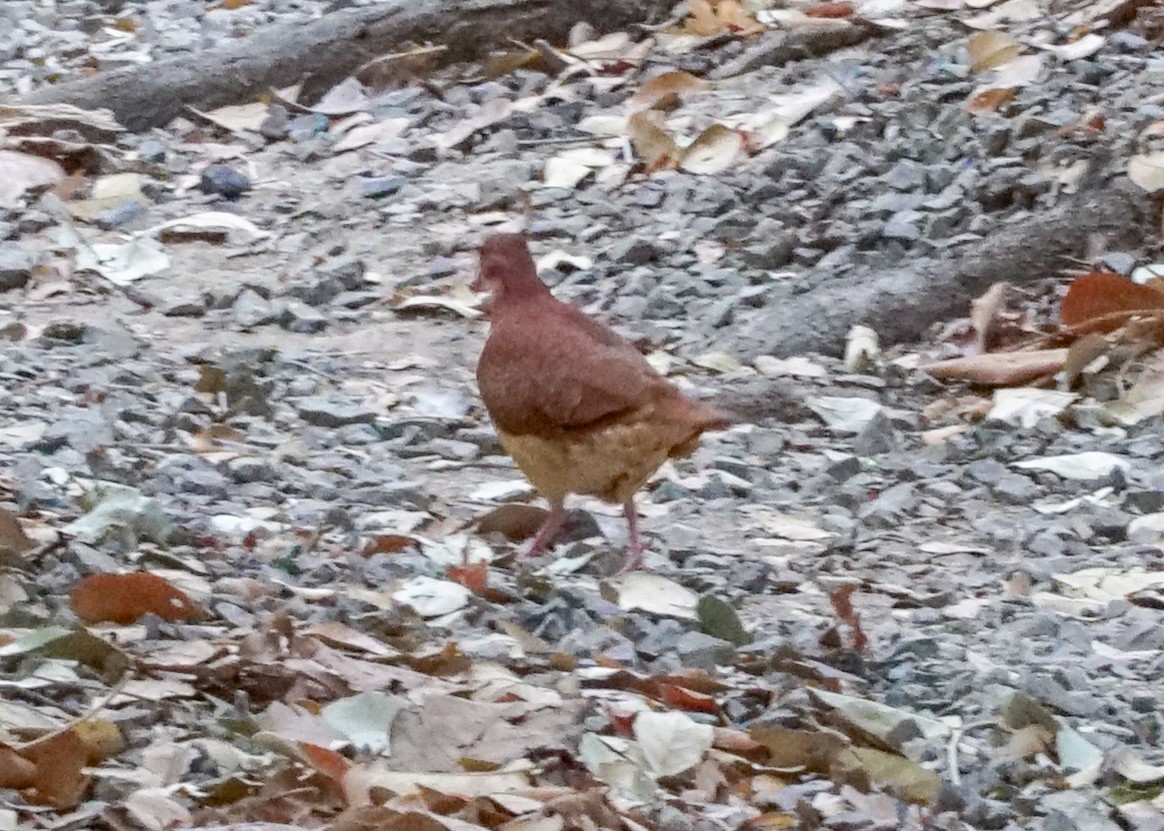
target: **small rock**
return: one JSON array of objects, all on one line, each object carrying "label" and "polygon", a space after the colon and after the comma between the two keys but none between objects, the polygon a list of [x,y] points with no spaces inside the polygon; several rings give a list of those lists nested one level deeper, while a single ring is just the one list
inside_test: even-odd
[{"label": "small rock", "polygon": [[225,165],[219,164],[213,164],[204,169],[201,174],[199,188],[204,194],[211,195],[218,194],[229,200],[236,199],[252,187],[250,180],[246,175]]},{"label": "small rock", "polygon": [[334,297],[333,303],[337,306],[349,309],[358,309],[377,302],[381,299],[381,295],[375,292],[369,291],[345,291]]},{"label": "small rock", "polygon": [[408,183],[408,179],[402,176],[389,176],[383,177],[364,178],[360,180],[361,195],[367,198],[376,199],[395,194]]},{"label": "small rock", "polygon": [[895,239],[910,242],[916,241],[921,238],[921,232],[914,223],[920,219],[921,215],[915,211],[903,211],[891,217],[882,228],[882,236],[891,239]]},{"label": "small rock", "polygon": [[227,465],[227,469],[230,476],[235,482],[242,484],[273,481],[276,473],[269,463],[262,459],[250,457],[242,457],[230,460]]},{"label": "small rock", "polygon": [[470,442],[444,438],[439,438],[429,442],[428,449],[444,458],[460,461],[470,461],[479,457],[480,449],[477,445]]},{"label": "small rock", "polygon": [[31,276],[35,264],[35,260],[32,254],[22,246],[13,242],[0,242],[0,291],[6,291],[22,287],[27,283]]},{"label": "small rock", "polygon": [[354,424],[373,424],[377,415],[375,411],[353,402],[330,398],[314,397],[298,401],[297,411],[300,418],[309,424],[327,428],[336,428]]},{"label": "small rock", "polygon": [[884,413],[878,412],[862,429],[855,439],[854,448],[856,455],[862,457],[869,457],[889,452],[897,447],[899,443],[898,433]]},{"label": "small rock", "polygon": [[729,642],[700,632],[691,631],[683,634],[675,644],[682,666],[713,670],[718,665],[731,663],[735,656],[735,646]]},{"label": "small rock", "polygon": [[329,324],[328,319],[316,309],[299,300],[291,300],[286,303],[279,321],[281,326],[288,331],[309,334],[323,331]]},{"label": "small rock", "polygon": [[992,485],[991,492],[1000,502],[1013,505],[1027,505],[1034,501],[1041,493],[1041,489],[1027,476],[1008,472]]},{"label": "small rock", "polygon": [[242,328],[250,328],[270,322],[275,318],[275,312],[271,302],[252,289],[243,289],[235,300],[233,308],[235,319]]},{"label": "small rock", "polygon": [[148,138],[139,143],[137,150],[138,158],[142,161],[152,164],[164,162],[168,151],[166,145],[158,139]]},{"label": "small rock", "polygon": [[646,239],[638,238],[629,238],[616,243],[608,252],[609,257],[616,262],[631,265],[645,265],[655,260],[658,256],[659,252],[654,243]]},{"label": "small rock", "polygon": [[1101,262],[1106,265],[1113,271],[1124,276],[1130,274],[1135,267],[1137,261],[1135,255],[1127,252],[1109,252],[1103,255]]},{"label": "small rock", "polygon": [[290,119],[286,108],[278,104],[270,104],[266,117],[260,125],[259,132],[269,141],[279,141],[284,139],[288,136]]},{"label": "small rock", "polygon": [[795,234],[788,232],[782,232],[777,235],[748,247],[742,251],[742,257],[745,264],[753,268],[772,270],[788,265],[792,260],[798,242]]},{"label": "small rock", "polygon": [[163,316],[172,317],[202,317],[206,312],[206,304],[201,296],[189,296],[173,295],[168,297],[157,307]]}]

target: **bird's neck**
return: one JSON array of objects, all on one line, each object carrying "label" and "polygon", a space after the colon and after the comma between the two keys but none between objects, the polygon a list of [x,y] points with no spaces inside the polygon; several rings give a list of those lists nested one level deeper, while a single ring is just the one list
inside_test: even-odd
[{"label": "bird's neck", "polygon": [[507,283],[502,290],[495,295],[493,302],[494,313],[511,310],[528,309],[532,306],[556,302],[548,288],[535,277],[528,281]]}]

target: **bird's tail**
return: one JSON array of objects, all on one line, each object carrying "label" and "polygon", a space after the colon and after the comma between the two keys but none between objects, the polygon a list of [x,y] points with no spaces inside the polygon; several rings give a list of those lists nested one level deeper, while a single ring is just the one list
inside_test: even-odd
[{"label": "bird's tail", "polygon": [[739,417],[719,407],[699,401],[690,401],[692,421],[703,431],[715,431],[724,430],[741,421]]}]

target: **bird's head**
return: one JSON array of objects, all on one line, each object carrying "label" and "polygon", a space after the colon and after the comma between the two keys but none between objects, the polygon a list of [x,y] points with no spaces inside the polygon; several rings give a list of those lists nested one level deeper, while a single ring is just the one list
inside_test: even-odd
[{"label": "bird's head", "polygon": [[485,240],[481,247],[479,266],[476,278],[470,287],[473,291],[491,293],[494,304],[503,298],[508,299],[549,293],[545,286],[537,276],[536,268],[523,234],[496,234]]}]

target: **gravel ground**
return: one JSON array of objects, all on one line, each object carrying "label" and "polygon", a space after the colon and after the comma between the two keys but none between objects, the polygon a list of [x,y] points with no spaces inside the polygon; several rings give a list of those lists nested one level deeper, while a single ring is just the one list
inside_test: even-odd
[{"label": "gravel ground", "polygon": [[[428,644],[455,638],[472,658],[526,667],[503,634],[511,623],[590,667],[598,655],[652,676],[702,667],[721,680],[719,724],[846,732],[846,707],[818,700],[816,690],[840,692],[918,717],[878,743],[941,775],[939,797],[922,811],[891,788],[876,806],[826,770],[793,777],[765,801],[652,794],[639,816],[657,829],[742,828],[763,811],[787,811],[797,828],[1164,829],[1157,773],[1131,769],[1130,757],[1160,765],[1164,496],[1160,418],[1121,428],[1097,420],[1095,399],[1083,396],[1061,413],[1017,424],[965,418],[983,394],[939,384],[915,369],[918,357],[951,354],[949,339],[892,348],[856,372],[823,355],[757,360],[739,345],[780,327],[782,302],[802,292],[840,291],[853,271],[935,262],[1122,169],[1164,114],[1164,64],[1149,28],[1108,28],[1096,53],[1070,60],[1046,50],[1039,81],[1020,87],[1002,115],[971,115],[962,104],[979,84],[968,66],[965,20],[982,10],[930,11],[909,6],[903,28],[825,57],[747,72],[682,105],[687,131],[773,106],[773,96],[835,84],[838,92],[778,142],[712,176],[672,171],[551,188],[538,183],[548,158],[598,141],[576,128],[584,117],[616,112],[633,89],[582,76],[561,83],[530,68],[476,83],[458,66],[422,85],[377,93],[358,108],[375,124],[402,119],[400,136],[337,153],[333,118],[295,111],[258,132],[221,130],[195,117],[143,135],[122,134],[106,143],[107,158],[138,175],[136,196],[76,209],[52,194],[0,209],[0,502],[47,544],[33,562],[2,577],[0,635],[72,621],[64,598],[83,576],[141,565],[187,571],[218,623],[260,632],[281,609],[303,625],[335,621],[376,633],[387,616],[344,588],[383,589],[442,574],[462,544],[497,555],[489,579],[509,602],[478,602],[409,626]],[[555,292],[632,336],[680,384],[744,412],[748,423],[709,437],[694,457],[664,469],[641,499],[651,569],[690,590],[734,605],[751,643],[706,634],[694,619],[614,606],[605,581],[617,566],[624,533],[617,510],[587,502],[554,566],[516,566],[500,536],[459,536],[463,522],[533,497],[499,446],[477,395],[472,371],[487,328],[462,292],[482,236],[527,213],[532,248]],[[184,2],[8,2],[0,10],[0,91],[15,93],[86,70],[195,50],[283,18],[321,14],[328,3],[252,2],[233,12]],[[100,271],[85,267],[85,249],[213,210],[239,219],[228,233],[169,236]],[[712,71],[750,48],[740,41],[672,56],[653,50],[637,78],[671,68]],[[113,523],[94,521],[82,497],[99,479],[151,500]],[[538,99],[448,149],[433,144],[476,108],[501,99]],[[209,711],[190,700],[124,717],[126,725],[194,729]],[[1053,45],[1070,32],[1070,8],[998,28]],[[1052,278],[1025,291],[1016,303],[1039,315],[1062,291]],[[1090,469],[1039,470],[1042,460],[1086,452],[1107,453]],[[1153,251],[1101,251],[1105,266],[1127,274]],[[207,637],[195,625],[159,624],[150,641]],[[166,266],[133,281],[124,274],[160,254]],[[403,533],[431,541],[399,550],[379,541]],[[860,624],[833,605],[846,585]],[[598,724],[593,716],[563,736],[567,745]],[[268,588],[249,597],[236,589],[242,577]],[[21,677],[19,664],[0,656],[7,678]],[[927,430],[964,426],[941,442]]]}]

